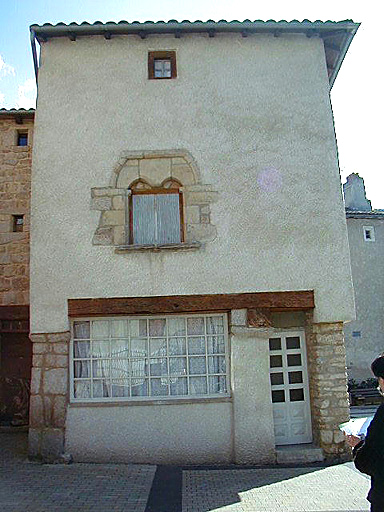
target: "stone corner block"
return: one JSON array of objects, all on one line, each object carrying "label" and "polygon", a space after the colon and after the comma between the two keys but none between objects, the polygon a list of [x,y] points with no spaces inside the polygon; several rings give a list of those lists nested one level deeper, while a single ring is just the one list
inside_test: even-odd
[{"label": "stone corner block", "polygon": [[44,394],[66,395],[68,391],[68,370],[65,368],[55,368],[46,370],[43,377],[44,387],[43,385]]}]

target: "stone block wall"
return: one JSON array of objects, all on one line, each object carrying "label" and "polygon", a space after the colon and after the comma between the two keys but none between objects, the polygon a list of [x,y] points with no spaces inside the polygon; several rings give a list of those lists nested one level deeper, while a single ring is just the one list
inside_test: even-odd
[{"label": "stone block wall", "polygon": [[30,458],[38,458],[47,461],[57,460],[63,457],[64,447],[66,411],[69,396],[68,379],[68,351],[70,336],[69,332],[62,333],[34,334],[30,336],[33,343],[33,353],[30,407],[29,454]]},{"label": "stone block wall", "polygon": [[306,334],[307,340],[307,351],[309,374],[309,380],[311,400],[311,407],[314,441],[322,448],[327,459],[339,459],[350,458],[350,451],[345,442],[343,433],[339,430],[338,425],[349,420],[349,407],[347,387],[346,358],[342,323],[336,323],[312,324],[312,315],[308,314],[307,330]]},{"label": "stone block wall", "polygon": [[[5,117],[1,116],[0,121],[0,265],[0,305],[29,304],[29,245],[31,170],[33,127],[33,118],[23,120],[22,124],[16,122],[16,118],[9,116]],[[13,232],[13,215],[24,215],[23,231]],[[28,133],[28,146],[17,146],[17,132]]]}]

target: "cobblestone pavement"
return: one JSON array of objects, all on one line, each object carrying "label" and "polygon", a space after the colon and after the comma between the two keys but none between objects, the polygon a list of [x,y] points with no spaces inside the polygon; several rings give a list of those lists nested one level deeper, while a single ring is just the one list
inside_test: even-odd
[{"label": "cobblestone pavement", "polygon": [[85,511],[100,512],[144,512],[155,472],[157,467],[147,465],[87,464],[51,465],[26,462],[25,434],[7,434],[1,433],[0,452],[0,512],[81,512]]},{"label": "cobblestone pavement", "polygon": [[205,512],[209,511],[232,512],[361,512],[369,511],[369,504],[365,498],[369,488],[369,480],[354,470],[351,463],[327,467],[243,469],[183,471],[183,512]]},{"label": "cobblestone pavement", "polygon": [[335,466],[250,468],[189,468],[141,465],[107,464],[94,464],[44,465],[28,462],[26,458],[26,433],[4,433],[0,432],[0,512],[220,512],[365,512],[370,509],[365,499],[369,486],[369,479],[356,471],[351,462]]}]

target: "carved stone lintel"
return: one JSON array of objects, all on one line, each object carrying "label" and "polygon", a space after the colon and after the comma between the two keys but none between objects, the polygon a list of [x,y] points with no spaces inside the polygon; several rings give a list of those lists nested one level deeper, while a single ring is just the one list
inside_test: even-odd
[{"label": "carved stone lintel", "polygon": [[254,309],[248,309],[248,326],[253,327],[264,328],[272,326],[271,314],[271,310],[268,308],[256,308]]}]

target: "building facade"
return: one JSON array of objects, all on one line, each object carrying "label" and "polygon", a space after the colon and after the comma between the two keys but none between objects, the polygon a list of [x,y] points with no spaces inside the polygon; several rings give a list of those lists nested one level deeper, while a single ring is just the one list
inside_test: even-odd
[{"label": "building facade", "polygon": [[30,455],[50,459],[68,453],[77,461],[111,461],[165,463],[269,463],[281,458],[281,445],[313,446],[318,457],[339,457],[345,455],[345,443],[337,425],[348,418],[343,323],[353,318],[354,309],[344,208],[341,192],[329,91],[358,25],[351,22],[137,23],[31,26],[32,35],[41,44],[33,167],[31,271],[31,337],[34,349],[31,404]]},{"label": "building facade", "polygon": [[348,374],[350,378],[360,382],[372,377],[370,370],[370,364],[376,357],[384,351],[384,270],[383,265],[384,243],[384,210],[374,210],[366,197],[363,179],[357,174],[351,174],[343,186],[344,192],[352,273],[356,307],[356,320],[345,325],[345,341],[346,345]]},{"label": "building facade", "polygon": [[1,189],[0,212],[0,425],[28,425],[29,396],[32,356],[32,345],[29,338],[29,245],[31,166],[34,114],[34,110],[10,110],[0,109],[0,171]]}]

